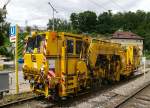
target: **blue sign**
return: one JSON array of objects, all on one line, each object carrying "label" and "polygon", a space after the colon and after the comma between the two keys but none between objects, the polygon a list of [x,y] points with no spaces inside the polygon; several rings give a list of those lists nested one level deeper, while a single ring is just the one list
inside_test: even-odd
[{"label": "blue sign", "polygon": [[9,37],[10,35],[10,42],[15,42],[16,40],[16,33],[17,29],[16,28],[18,27],[14,26],[10,26]]}]

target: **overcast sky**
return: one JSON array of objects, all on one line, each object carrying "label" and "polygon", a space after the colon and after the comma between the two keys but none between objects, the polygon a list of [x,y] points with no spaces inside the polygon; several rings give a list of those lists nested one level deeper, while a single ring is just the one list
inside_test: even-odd
[{"label": "overcast sky", "polygon": [[[113,13],[115,13],[119,11],[132,11],[141,10],[150,11],[150,0],[15,0],[11,0],[7,7],[8,14],[7,15],[7,20],[13,24],[17,24],[16,23],[22,26],[24,26],[26,21],[29,22],[26,24],[31,25],[46,26],[49,18],[52,18],[52,10],[48,4],[49,1],[50,1],[53,6],[55,7],[58,12],[58,13],[55,14],[55,17],[69,20],[69,17],[72,12],[79,12],[87,10],[90,10],[95,12],[98,14],[104,11],[111,10],[112,10]],[[9,0],[0,0],[0,8],[2,8],[2,6]]]}]

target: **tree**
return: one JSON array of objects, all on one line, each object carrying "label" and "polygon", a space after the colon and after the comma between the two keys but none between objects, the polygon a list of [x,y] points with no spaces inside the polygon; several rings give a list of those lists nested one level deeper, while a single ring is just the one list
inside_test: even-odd
[{"label": "tree", "polygon": [[8,52],[6,47],[10,45],[9,38],[9,28],[10,24],[9,23],[5,21],[7,12],[6,10],[6,6],[8,3],[5,5],[4,6],[2,9],[0,7],[0,55],[12,56],[11,52]]},{"label": "tree", "polygon": [[78,14],[74,13],[73,12],[70,16],[70,18],[72,25],[73,29],[76,29],[76,31],[79,27],[79,23],[78,18],[79,18]]},{"label": "tree", "polygon": [[91,34],[95,33],[100,34],[111,36],[111,34],[120,29],[121,29],[124,31],[130,31],[137,34],[138,35],[144,37],[144,49],[150,51],[150,30],[149,31],[150,25],[150,12],[146,12],[139,10],[138,10],[135,12],[130,12],[132,11],[126,12],[119,12],[115,14],[112,14],[111,10],[107,11],[109,12],[104,12],[98,15],[98,18],[94,12],[88,11],[83,12],[79,13],[72,13],[70,17],[71,23],[73,30],[75,30],[81,32],[86,32]]},{"label": "tree", "polygon": [[98,18],[98,23],[96,28],[98,33],[104,34],[109,33],[111,34],[112,33],[117,29],[114,30],[114,28],[112,16],[111,10],[107,11],[109,12],[105,12],[99,15]]},{"label": "tree", "polygon": [[97,20],[97,16],[95,12],[90,11],[87,11],[79,13],[79,19],[78,17],[79,24],[79,28],[82,32],[86,32],[90,33],[95,32]]},{"label": "tree", "polygon": [[90,33],[95,32],[97,21],[97,16],[95,12],[89,11],[84,11],[86,12],[82,12],[78,14],[76,13],[72,13],[70,17],[70,18],[72,25],[73,29],[77,30],[79,32],[83,32]]},{"label": "tree", "polygon": [[6,17],[6,10],[0,9],[0,46],[3,46],[6,42],[7,41],[8,43],[7,39],[8,41],[9,33],[9,28],[10,24],[5,21]]},{"label": "tree", "polygon": [[26,26],[25,30],[29,33],[31,32],[31,27],[30,26]]},{"label": "tree", "polygon": [[[59,19],[60,18],[55,18],[54,21],[55,31],[70,31],[71,29],[71,25],[68,21],[67,23],[67,20]],[[47,29],[53,30],[52,29],[53,23],[53,19],[49,19],[49,21],[47,25]]]}]

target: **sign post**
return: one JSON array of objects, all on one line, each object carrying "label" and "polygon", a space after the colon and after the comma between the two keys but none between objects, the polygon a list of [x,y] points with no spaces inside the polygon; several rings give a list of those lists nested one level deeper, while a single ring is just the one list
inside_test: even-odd
[{"label": "sign post", "polygon": [[19,87],[18,74],[18,37],[19,29],[18,25],[14,25],[16,26],[11,26],[10,29],[10,42],[15,42],[15,68],[16,82],[16,92],[18,95],[19,91]]},{"label": "sign post", "polygon": [[16,41],[17,29],[17,25],[15,26],[10,26],[10,42],[15,42]]}]

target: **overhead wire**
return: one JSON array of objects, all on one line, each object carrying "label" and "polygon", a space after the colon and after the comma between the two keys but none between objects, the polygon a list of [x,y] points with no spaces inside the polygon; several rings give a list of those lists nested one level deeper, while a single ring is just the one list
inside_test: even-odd
[{"label": "overhead wire", "polygon": [[99,7],[105,11],[109,10],[107,9],[103,6],[102,5],[97,3],[93,0],[87,0],[96,6]]},{"label": "overhead wire", "polygon": [[110,0],[111,2],[122,10],[125,11],[124,7],[123,7],[115,1],[114,0]]},{"label": "overhead wire", "polygon": [[[102,1],[100,4],[100,1],[94,0],[88,0],[90,3],[101,9],[105,11],[106,11],[110,10],[106,8],[105,5],[102,4],[104,4],[108,3],[108,1],[105,3],[106,2],[102,3]],[[72,11],[76,11],[76,9],[73,9],[65,7],[58,7],[58,11],[60,9],[61,10],[68,11],[71,13]],[[118,6],[121,10],[125,10],[124,7],[123,7],[114,0],[110,0],[111,3],[112,4],[113,3],[117,8]],[[39,19],[41,18],[34,18],[32,19],[33,18],[29,19],[29,20],[33,20],[34,19],[34,20]],[[11,0],[7,0],[9,1]],[[61,12],[62,11],[60,11],[60,12]],[[57,17],[57,14],[56,15]],[[109,4],[110,4],[110,3],[109,3]]]}]

